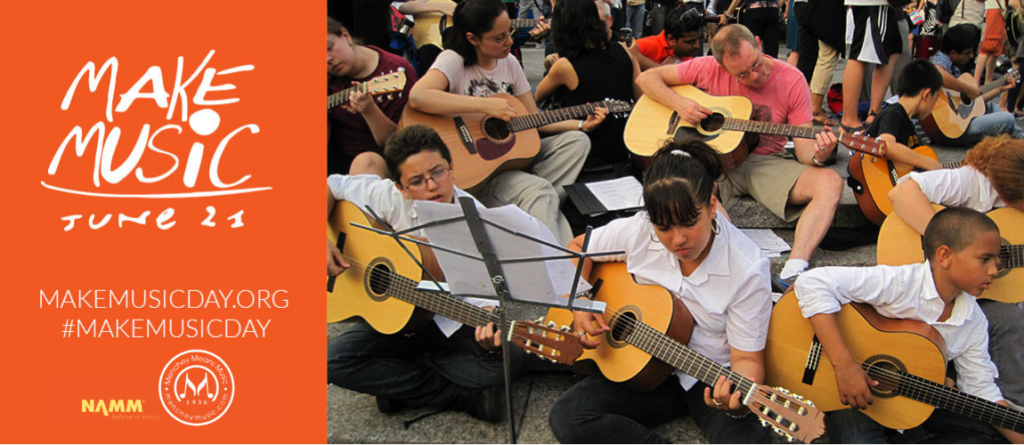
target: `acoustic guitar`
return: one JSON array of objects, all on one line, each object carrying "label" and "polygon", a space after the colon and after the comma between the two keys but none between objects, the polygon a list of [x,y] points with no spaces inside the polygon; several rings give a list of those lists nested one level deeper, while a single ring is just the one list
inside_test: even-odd
[{"label": "acoustic guitar", "polygon": [[327,101],[329,110],[341,105],[347,104],[352,93],[357,91],[367,95],[376,96],[387,94],[389,100],[393,98],[394,94],[400,97],[407,81],[406,74],[404,68],[398,68],[397,72],[390,72],[387,74],[379,76],[353,86],[344,90],[328,95]]},{"label": "acoustic guitar", "polygon": [[[415,24],[412,29],[412,35],[417,48],[427,45],[432,45],[443,49],[443,34],[450,24],[451,17],[439,12],[434,12],[430,13],[414,14]],[[511,29],[516,30],[527,28],[532,29],[538,25],[539,19],[511,19]],[[426,3],[439,4],[450,4],[455,5],[455,2],[448,0],[430,0]]]},{"label": "acoustic guitar", "polygon": [[[920,425],[930,416],[936,407],[941,408],[1018,432],[1024,432],[1024,414],[986,400],[943,385],[946,374],[946,347],[942,336],[928,324],[919,321],[890,319],[880,315],[869,305],[855,303],[846,305],[836,314],[841,334],[853,357],[878,385],[870,389],[875,401],[862,412],[884,426],[895,429],[908,429]],[[791,292],[783,297],[774,307],[765,351],[766,369],[766,382],[773,385],[782,385],[813,399],[817,407],[825,412],[848,408],[840,402],[834,370],[808,320],[803,317],[795,294]]]},{"label": "acoustic guitar", "polygon": [[[712,386],[722,374],[735,383],[735,388],[743,394],[741,401],[767,425],[780,435],[807,443],[824,433],[824,416],[812,403],[781,388],[771,388],[757,384],[686,346],[692,332],[694,320],[685,305],[666,290],[658,286],[636,284],[623,262],[595,262],[591,274],[597,289],[596,300],[607,303],[605,318],[611,330],[604,335],[597,349],[584,350],[575,369],[578,373],[585,370],[583,366],[590,365],[590,371],[595,367],[609,380],[621,383],[637,391],[649,391],[663,382],[674,369],[678,369]],[[546,319],[548,327],[572,331],[573,314],[565,309],[550,309]]]},{"label": "acoustic guitar", "polygon": [[[860,153],[852,156],[848,165],[848,177],[847,182],[853,191],[858,204],[865,216],[873,223],[880,225],[893,210],[892,204],[888,197],[888,193],[895,187],[899,179],[913,171],[914,167],[908,164],[897,163],[882,157]],[[911,150],[938,162],[938,158],[933,149],[927,146],[919,146]],[[942,163],[942,168],[951,169],[960,168],[960,162]]]},{"label": "acoustic guitar", "polygon": [[[1008,303],[1024,302],[1024,270],[1024,213],[1012,208],[1000,208],[986,213],[999,227],[1002,240],[997,274],[989,289],[977,298],[988,299]],[[897,214],[891,214],[883,223],[879,232],[877,248],[877,264],[899,266],[924,262],[924,254],[922,244],[922,236],[905,223]],[[936,211],[943,209],[943,206],[932,204]]]},{"label": "acoustic guitar", "polygon": [[508,122],[480,113],[457,115],[433,115],[417,111],[411,107],[406,107],[399,123],[399,128],[419,124],[425,125],[435,130],[443,139],[451,154],[453,163],[457,167],[456,186],[471,193],[479,191],[491,177],[503,171],[527,168],[540,151],[540,137],[537,128],[553,123],[574,119],[580,119],[594,113],[597,107],[607,108],[610,114],[629,112],[632,107],[630,103],[616,100],[607,100],[533,114],[529,114],[525,106],[513,96],[503,93],[490,96],[506,99],[517,112],[517,116]]},{"label": "acoustic guitar", "polygon": [[[757,147],[759,134],[765,134],[814,139],[817,132],[815,128],[749,120],[754,107],[748,98],[740,96],[711,96],[691,85],[678,85],[671,87],[675,94],[694,100],[714,113],[695,125],[683,120],[676,111],[646,95],[639,99],[628,119],[624,134],[625,144],[632,154],[644,158],[649,158],[670,139],[680,143],[696,139],[702,140],[719,152],[727,169],[734,168],[742,163],[752,149]],[[878,156],[886,154],[884,141],[855,134],[838,133],[839,142],[852,149]]]},{"label": "acoustic guitar", "polygon": [[[931,114],[920,121],[925,133],[936,143],[947,144],[953,142],[962,137],[971,121],[976,117],[984,115],[986,111],[986,103],[982,100],[970,100],[962,93],[947,88],[943,88]],[[1019,82],[1020,72],[1014,70],[995,80],[980,87],[982,95],[988,92],[1001,87],[1011,79]],[[957,78],[962,82],[972,85],[978,85],[971,73],[965,73]]]},{"label": "acoustic guitar", "polygon": [[401,241],[412,257],[401,247],[373,232],[352,225],[357,224],[367,227],[373,226],[369,218],[354,204],[344,201],[339,201],[328,222],[328,238],[334,241],[352,267],[340,275],[327,278],[328,323],[360,316],[376,330],[384,334],[393,334],[406,330],[415,330],[431,322],[435,313],[463,324],[476,327],[494,323],[506,336],[507,340],[531,353],[555,362],[568,365],[574,363],[583,349],[578,337],[531,322],[511,321],[502,326],[499,315],[458,299],[445,292],[417,290],[418,281],[406,277],[421,276],[420,262],[437,279],[444,279],[432,250],[420,249],[416,243]]}]

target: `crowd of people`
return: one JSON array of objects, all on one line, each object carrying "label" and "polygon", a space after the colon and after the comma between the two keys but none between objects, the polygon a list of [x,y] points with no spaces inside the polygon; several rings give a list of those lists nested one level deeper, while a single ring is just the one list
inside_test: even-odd
[{"label": "crowd of people", "polygon": [[[328,215],[340,200],[372,207],[398,231],[420,224],[413,201],[454,202],[454,197],[472,197],[480,208],[514,204],[546,226],[560,244],[577,251],[584,246],[564,186],[591,179],[633,175],[643,182],[643,208],[633,216],[612,221],[592,231],[589,248],[626,254],[594,260],[625,262],[637,283],[660,285],[685,304],[696,321],[689,347],[755,382],[765,381],[764,352],[775,293],[794,292],[834,367],[841,398],[850,408],[827,414],[831,442],[882,443],[898,435],[858,411],[871,404],[874,382],[851,356],[836,325],[835,314],[847,302],[867,303],[886,316],[923,321],[945,337],[959,390],[1005,406],[1024,405],[1024,312],[1019,305],[979,299],[997,274],[1000,229],[984,213],[996,208],[1024,209],[1024,133],[1014,117],[1022,105],[1020,84],[1002,68],[1020,69],[1024,46],[1011,47],[1017,37],[1007,34],[1004,19],[1019,20],[1020,0],[919,1],[900,8],[885,0],[762,0],[703,1],[571,0],[504,2],[500,0],[410,0],[385,8],[356,0],[328,4],[328,95],[347,90],[347,101],[328,114]],[[743,163],[727,168],[719,154],[703,140],[670,140],[647,160],[630,153],[623,138],[626,123],[599,107],[586,116],[539,125],[539,152],[524,167],[498,171],[469,193],[455,186],[457,176],[472,166],[453,163],[453,151],[467,148],[446,143],[439,134],[447,129],[399,124],[406,109],[431,115],[482,115],[503,120],[609,99],[633,102],[645,96],[673,110],[683,122],[699,123],[715,111],[675,91],[686,84],[713,96],[742,96],[753,104],[752,120],[806,128],[814,138],[795,138],[761,133]],[[423,406],[460,410],[490,423],[500,420],[501,334],[495,326],[466,326],[437,315],[431,326],[388,336],[361,320],[329,343],[328,383],[375,396],[382,413]],[[711,386],[679,371],[651,392],[637,392],[594,374],[571,388],[552,407],[549,419],[554,436],[563,443],[671,442],[650,427],[688,414],[712,443],[767,443],[771,439],[725,378]],[[834,169],[839,134],[858,132],[886,141],[890,160],[915,167],[890,193],[895,213],[923,236],[926,262],[899,267],[810,268],[811,257],[832,225],[845,181]],[[986,102],[985,113],[971,120],[960,137],[934,141],[967,149],[962,168],[949,169],[913,150],[922,143],[914,122],[929,118],[939,101],[955,97]],[[730,220],[728,209],[748,195],[783,220],[796,223],[792,249],[780,273],[772,275],[768,258]],[[902,433],[905,440],[1024,442],[1021,434],[939,409],[925,424]],[[533,89],[517,56],[522,45],[545,46],[545,76]],[[606,315],[576,312],[574,327],[591,349],[609,328]],[[445,28],[436,42],[414,42],[401,29],[403,20],[425,21],[439,16]],[[402,69],[407,77],[401,91],[379,96],[356,86]],[[347,272],[350,260],[328,239],[327,266],[331,277]],[[844,55],[840,117],[830,113],[833,73]],[[512,378],[522,375],[527,357],[516,350]],[[466,299],[487,309],[494,301]],[[781,47],[789,48],[788,59],[778,59]],[[936,213],[930,203],[952,207]]]}]

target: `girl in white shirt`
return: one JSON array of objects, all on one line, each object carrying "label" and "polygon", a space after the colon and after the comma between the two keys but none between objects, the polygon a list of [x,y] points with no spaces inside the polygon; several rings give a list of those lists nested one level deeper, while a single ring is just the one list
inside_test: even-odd
[{"label": "girl in white shirt", "polygon": [[[589,251],[625,251],[625,255],[597,258],[601,261],[624,261],[638,283],[663,286],[686,305],[696,321],[689,347],[753,381],[763,381],[764,368],[763,352],[771,310],[769,262],[756,246],[718,212],[719,202],[713,195],[714,185],[724,170],[717,153],[700,140],[686,144],[669,143],[654,156],[644,184],[644,210],[633,217],[617,220],[592,232]],[[639,393],[594,374],[567,391],[554,405],[548,419],[556,438],[563,443],[645,443],[668,441],[648,428],[688,413],[712,443],[767,443],[769,436],[722,377],[713,388],[679,371],[651,392]],[[609,329],[602,315],[579,312],[575,313],[575,328],[596,337]],[[580,251],[583,240],[579,236],[568,247]],[[584,264],[584,277],[589,275],[591,264]],[[590,347],[597,346],[595,341],[586,340]]]}]

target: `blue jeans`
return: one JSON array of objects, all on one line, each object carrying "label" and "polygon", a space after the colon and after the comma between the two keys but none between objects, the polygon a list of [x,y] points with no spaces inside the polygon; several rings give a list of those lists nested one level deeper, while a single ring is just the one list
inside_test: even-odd
[{"label": "blue jeans", "polygon": [[995,380],[1004,398],[1018,405],[1024,405],[1024,356],[1020,350],[1024,342],[1024,312],[1014,304],[997,302],[990,300],[978,300],[979,305],[988,319],[989,351],[992,360],[998,369],[999,377]]},{"label": "blue jeans", "polygon": [[972,147],[979,142],[986,136],[994,136],[1004,134],[1010,134],[1012,138],[1017,139],[1024,138],[1024,131],[1020,127],[1016,125],[1016,121],[1011,113],[1000,110],[997,104],[997,99],[993,99],[986,104],[986,113],[982,116],[975,118],[971,121],[962,137],[950,144],[960,147]]},{"label": "blue jeans", "polygon": [[983,443],[1006,443],[1006,439],[987,423],[944,410],[938,409],[920,426],[904,431],[901,438],[895,430],[885,428],[858,410],[846,409],[828,413],[826,417],[827,429],[831,443],[846,443],[883,444],[897,438],[903,443],[955,443],[960,444]]},{"label": "blue jeans", "polygon": [[[447,339],[432,321],[427,327],[415,332],[390,335],[379,334],[366,321],[361,320],[328,344],[328,383],[359,392],[400,401],[414,407],[427,406],[442,408],[449,406],[462,388],[484,388],[504,385],[502,356],[488,353],[475,341],[475,329],[465,325]],[[526,362],[525,352],[517,347],[512,347],[512,375],[514,380],[524,374]]]},{"label": "blue jeans", "polygon": [[770,443],[769,431],[761,426],[756,416],[751,414],[741,419],[735,419],[706,405],[703,399],[703,392],[708,386],[699,382],[688,391],[684,390],[675,376],[670,376],[657,388],[647,393],[639,393],[612,382],[599,375],[592,375],[572,387],[555,402],[549,414],[549,424],[555,437],[562,443],[672,443],[649,429],[656,425],[689,414],[710,443]]},{"label": "blue jeans", "polygon": [[636,6],[626,6],[626,26],[632,30],[634,39],[642,37],[644,28],[645,4],[641,4]]}]

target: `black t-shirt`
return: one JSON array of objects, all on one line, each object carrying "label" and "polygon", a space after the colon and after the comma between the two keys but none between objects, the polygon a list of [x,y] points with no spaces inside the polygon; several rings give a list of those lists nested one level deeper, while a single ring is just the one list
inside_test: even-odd
[{"label": "black t-shirt", "polygon": [[906,111],[901,104],[897,103],[883,109],[876,117],[866,131],[866,135],[876,137],[882,134],[890,134],[894,136],[897,142],[905,145],[910,148],[914,148],[922,144],[921,143],[914,125]]}]

